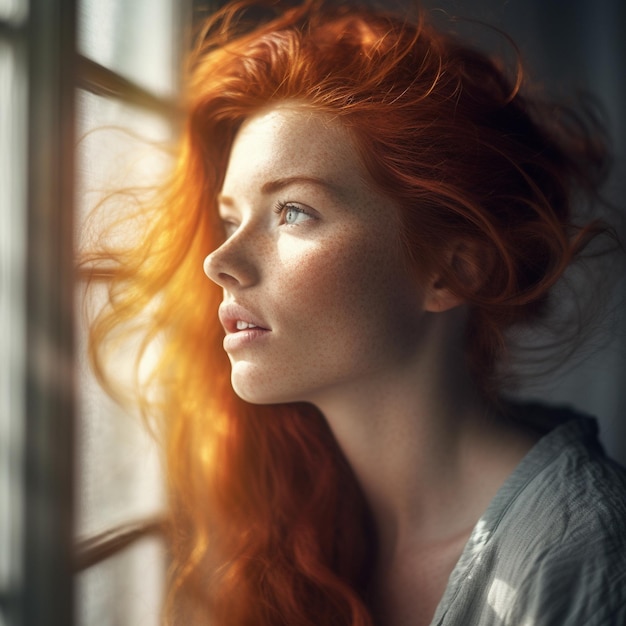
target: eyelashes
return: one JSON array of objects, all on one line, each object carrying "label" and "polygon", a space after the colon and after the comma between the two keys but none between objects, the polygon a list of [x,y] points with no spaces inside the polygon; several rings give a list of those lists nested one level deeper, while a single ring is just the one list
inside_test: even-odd
[{"label": "eyelashes", "polygon": [[[277,201],[273,208],[273,213],[279,216],[278,226],[297,226],[305,222],[318,219],[316,211],[305,205],[299,203],[288,201]],[[220,216],[220,220],[225,240],[229,239],[238,229],[240,225],[238,217],[234,216]]]},{"label": "eyelashes", "polygon": [[278,201],[274,207],[274,211],[280,218],[280,225],[297,225],[303,222],[311,220],[316,218],[313,214],[312,210],[300,204],[292,202]]}]

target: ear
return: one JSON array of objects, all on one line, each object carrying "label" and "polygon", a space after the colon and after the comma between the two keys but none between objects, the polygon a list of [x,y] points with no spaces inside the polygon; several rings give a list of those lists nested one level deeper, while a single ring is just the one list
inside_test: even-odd
[{"label": "ear", "polygon": [[441,276],[437,275],[433,279],[426,291],[424,302],[424,310],[431,312],[440,313],[454,308],[460,305],[464,302],[463,298],[447,288]]},{"label": "ear", "polygon": [[479,250],[478,242],[461,241],[454,244],[444,256],[444,262],[440,272],[433,274],[427,286],[424,303],[425,310],[432,312],[443,312],[463,304],[466,300],[454,286],[459,285],[465,294],[474,293],[480,289],[487,279],[490,272],[491,262],[491,254],[483,248]]}]

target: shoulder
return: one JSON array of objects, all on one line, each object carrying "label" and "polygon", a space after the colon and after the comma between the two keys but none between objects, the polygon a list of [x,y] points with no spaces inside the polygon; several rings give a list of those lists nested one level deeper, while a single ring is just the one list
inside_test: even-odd
[{"label": "shoulder", "polygon": [[[626,470],[606,457],[597,439],[597,424],[592,418],[559,412],[563,421],[539,441],[511,478],[509,501],[494,532],[494,547],[499,551],[495,567],[498,581],[492,589],[491,600],[493,605],[505,589],[514,590],[516,599],[508,605],[509,624],[615,624],[617,614],[622,613],[626,624]],[[527,409],[537,411],[539,407]]]},{"label": "shoulder", "polygon": [[[598,438],[598,427],[595,419],[566,410],[551,410],[556,423],[528,453],[502,489],[502,503],[511,523],[516,519],[536,527],[545,524],[545,535],[559,537],[559,544],[582,538],[622,542],[626,536],[626,526],[619,521],[626,519],[626,469],[606,456]],[[547,409],[531,404],[528,410],[534,412]]]},{"label": "shoulder", "polygon": [[[538,442],[503,486],[477,526],[451,578],[456,608],[463,608],[476,618],[467,622],[473,624],[553,626],[586,624],[601,626],[626,622],[626,470],[606,457],[597,439],[597,424],[591,418],[570,414]],[[444,619],[441,624],[455,623]]]}]

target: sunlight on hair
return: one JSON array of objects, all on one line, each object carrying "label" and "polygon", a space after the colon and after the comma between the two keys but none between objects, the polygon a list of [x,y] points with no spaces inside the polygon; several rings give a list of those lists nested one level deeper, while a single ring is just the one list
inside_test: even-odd
[{"label": "sunlight on hair", "polygon": [[[172,140],[170,124],[160,116],[137,110],[128,105],[83,92],[78,99],[79,139],[77,152],[78,174],[78,209],[76,229],[79,248],[94,246],[94,239],[105,237],[106,244],[114,247],[127,245],[127,237],[140,238],[147,227],[140,218],[141,208],[154,197],[158,184],[170,170],[172,163],[168,148]],[[104,210],[94,213],[93,208],[103,204]],[[134,222],[129,222],[129,216],[136,215]]]}]

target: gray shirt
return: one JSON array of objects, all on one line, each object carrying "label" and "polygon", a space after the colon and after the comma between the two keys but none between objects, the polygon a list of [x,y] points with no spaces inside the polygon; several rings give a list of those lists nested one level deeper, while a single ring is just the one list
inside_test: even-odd
[{"label": "gray shirt", "polygon": [[597,426],[594,419],[562,413],[569,420],[557,426],[538,441],[503,485],[475,527],[451,576],[431,626],[626,626],[626,470],[606,458],[597,439]]}]

